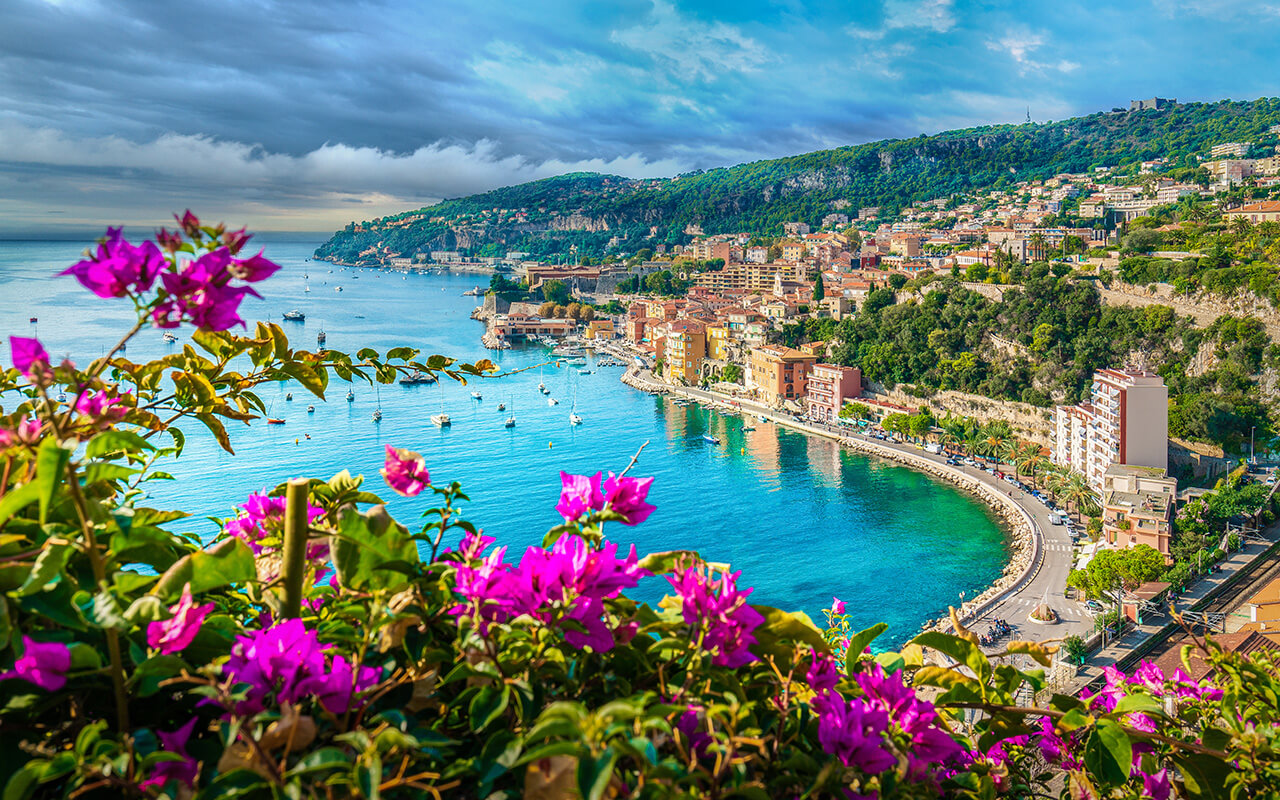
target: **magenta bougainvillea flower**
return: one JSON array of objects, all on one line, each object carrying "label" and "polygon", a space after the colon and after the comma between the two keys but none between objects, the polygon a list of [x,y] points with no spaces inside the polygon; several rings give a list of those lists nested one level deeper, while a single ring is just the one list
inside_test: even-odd
[{"label": "magenta bougainvillea flower", "polygon": [[720,574],[718,578],[705,568],[691,566],[678,569],[667,577],[681,602],[684,622],[704,634],[702,638],[704,648],[713,654],[713,663],[722,666],[738,667],[757,660],[748,648],[757,641],[752,634],[765,618],[745,601],[754,589],[739,590],[735,584],[740,572]]},{"label": "magenta bougainvillea flower", "polygon": [[192,788],[198,775],[198,764],[187,752],[187,744],[198,720],[194,717],[174,732],[155,731],[160,742],[162,751],[182,755],[182,761],[163,761],[156,764],[151,774],[141,785],[142,789],[161,788],[172,779]]},{"label": "magenta bougainvillea flower", "polygon": [[[224,532],[247,542],[256,553],[277,549],[278,545],[267,546],[261,543],[265,539],[281,540],[283,536],[285,504],[285,497],[271,497],[261,493],[253,493],[241,507],[242,513],[225,524]],[[308,543],[307,556],[311,561],[326,561],[329,553],[328,545],[321,541],[313,541]],[[308,504],[308,520],[312,523],[324,514],[324,509]]]},{"label": "magenta bougainvillea flower", "polygon": [[127,415],[129,408],[125,401],[124,396],[112,396],[105,392],[93,392],[89,391],[80,396],[76,403],[76,409],[82,414],[91,418],[97,422],[106,425],[113,424],[120,421]]},{"label": "magenta bougainvillea flower", "polygon": [[29,445],[34,445],[38,443],[44,426],[41,421],[33,418],[25,418],[20,420],[14,430],[0,429],[0,447],[8,447],[20,444]]},{"label": "magenta bougainvillea flower", "polygon": [[148,625],[147,634],[148,645],[164,654],[172,654],[182,651],[191,643],[199,631],[204,620],[214,607],[212,602],[197,607],[194,603],[189,584],[186,584],[178,603],[170,608],[173,615],[170,619],[152,622]]},{"label": "magenta bougainvillea flower", "polygon": [[901,670],[887,675],[879,664],[872,664],[869,669],[856,675],[855,679],[865,695],[866,702],[884,709],[896,725],[911,738],[912,744],[908,755],[908,773],[918,775],[927,771],[934,765],[945,762],[959,754],[962,750],[948,732],[937,725],[939,719],[932,703],[918,698],[913,689],[904,683]]},{"label": "magenta bougainvillea flower", "polygon": [[653,480],[652,477],[637,479],[624,476],[616,476],[611,471],[608,478],[603,481],[602,487],[605,506],[624,517],[626,525],[636,525],[645,521],[656,508],[645,501]]},{"label": "magenta bougainvillea flower", "polygon": [[99,245],[97,252],[60,273],[73,275],[81,284],[99,297],[110,298],[142,293],[150,289],[155,280],[167,263],[162,253],[155,243],[148,241],[137,247],[123,239],[120,228],[108,228],[106,237]]},{"label": "magenta bougainvillea flower", "polygon": [[600,488],[601,476],[599,471],[594,476],[572,475],[561,471],[562,488],[559,502],[555,508],[567,523],[577,519],[590,510],[600,511],[604,506],[604,496]]},{"label": "magenta bougainvillea flower", "polygon": [[826,752],[835,756],[846,766],[855,767],[869,774],[877,774],[897,766],[898,760],[886,747],[885,736],[890,726],[890,715],[882,708],[869,705],[859,698],[846,699],[836,692],[822,692],[813,700],[812,705],[818,716],[818,741]]},{"label": "magenta bougainvillea flower", "polygon": [[67,682],[66,675],[70,668],[71,656],[69,648],[64,644],[56,642],[37,642],[24,635],[23,640],[23,654],[16,659],[13,669],[0,674],[0,680],[16,678],[24,680],[48,691],[60,690]]},{"label": "magenta bougainvillea flower", "polygon": [[315,631],[307,629],[300,619],[290,619],[268,628],[237,637],[223,671],[237,684],[246,684],[248,688],[245,698],[233,710],[242,715],[255,714],[267,708],[271,697],[278,703],[296,703],[314,696],[328,712],[336,714],[344,713],[356,705],[355,695],[375,685],[381,678],[381,669],[374,667],[355,667],[342,656],[336,656],[331,665]]},{"label": "magenta bougainvillea flower", "polygon": [[846,607],[845,602],[836,597],[833,597],[833,601],[830,610],[832,614],[840,615],[845,613]]},{"label": "magenta bougainvillea flower", "polygon": [[593,476],[574,475],[561,471],[562,491],[556,509],[568,523],[588,512],[608,509],[624,517],[625,524],[636,525],[646,520],[656,508],[645,501],[653,481],[653,477],[640,479],[616,475],[611,472],[606,480],[599,471]]},{"label": "magenta bougainvillea flower", "polygon": [[24,374],[34,378],[34,372],[47,370],[51,363],[49,355],[38,339],[14,336],[10,338],[12,359],[14,367]]},{"label": "magenta bougainvillea flower", "polygon": [[813,689],[818,692],[834,688],[839,682],[841,674],[838,662],[828,654],[811,651],[811,664],[806,675],[806,680]]},{"label": "magenta bougainvillea flower", "polygon": [[[455,580],[455,590],[466,600],[451,609],[455,615],[474,614],[478,619],[481,632],[486,633],[489,625],[528,615],[549,625],[558,620],[571,620],[575,625],[564,630],[565,640],[574,647],[590,646],[599,653],[614,647],[614,633],[605,621],[604,599],[616,597],[625,589],[634,587],[647,572],[639,567],[635,546],[623,560],[617,557],[617,543],[606,542],[598,549],[593,549],[578,536],[566,536],[559,539],[549,551],[538,547],[529,547],[517,567],[504,563],[505,548],[500,548],[478,562],[459,565]],[[462,551],[472,553],[473,561],[483,550],[484,540],[464,541]]]},{"label": "magenta bougainvillea flower", "polygon": [[232,275],[228,269],[233,258],[225,246],[206,253],[188,263],[177,272],[166,272],[160,277],[166,294],[152,314],[153,322],[159,328],[174,328],[187,319],[201,329],[220,331],[245,323],[238,314],[239,305],[246,295],[260,296],[252,288],[231,286]]},{"label": "magenta bougainvillea flower", "polygon": [[397,493],[407,497],[415,497],[430,485],[430,477],[423,458],[419,453],[386,445],[386,452],[384,466],[381,473],[388,486]]}]

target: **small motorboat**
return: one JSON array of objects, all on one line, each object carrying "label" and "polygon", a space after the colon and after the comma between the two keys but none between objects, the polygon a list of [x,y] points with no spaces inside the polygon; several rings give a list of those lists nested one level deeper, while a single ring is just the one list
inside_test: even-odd
[{"label": "small motorboat", "polygon": [[307,407],[307,413],[313,413],[315,412],[315,408],[312,404]]},{"label": "small motorboat", "polygon": [[504,403],[499,403],[497,407],[498,412],[499,411],[505,411],[506,409],[506,404]]},{"label": "small motorboat", "polygon": [[541,392],[545,394],[547,390],[547,388],[544,383],[539,383],[537,388]]},{"label": "small motorboat", "polygon": [[759,414],[758,417],[761,423],[766,423],[769,421],[767,417],[763,414]]},{"label": "small motorboat", "polygon": [[583,422],[583,418],[579,415],[575,413],[571,413],[569,416],[569,421],[571,425],[581,425]]},{"label": "small motorboat", "polygon": [[552,397],[548,397],[547,400],[548,406],[553,406],[558,405],[558,400]]},{"label": "small motorboat", "polygon": [[305,314],[299,310],[292,310],[283,314],[283,319],[290,321],[305,321]]},{"label": "small motorboat", "polygon": [[757,429],[753,426],[748,425],[744,425],[741,430],[745,432],[749,432]]},{"label": "small motorboat", "polygon": [[471,391],[471,397],[476,400],[482,400],[482,393],[479,391]]},{"label": "small motorboat", "polygon": [[163,340],[168,343],[175,343],[177,340],[177,336],[171,332],[165,332],[162,336]]},{"label": "small motorboat", "polygon": [[439,427],[451,426],[451,421],[449,415],[445,413],[439,413],[431,416],[430,421],[435,425]]},{"label": "small motorboat", "polygon": [[511,428],[515,427],[516,423],[514,416],[511,416],[506,419],[504,423],[504,428]]},{"label": "small motorboat", "polygon": [[265,422],[270,425],[281,425],[285,424],[285,419],[281,418],[268,417]]},{"label": "small motorboat", "polygon": [[719,438],[712,436],[708,434],[705,434],[701,437],[706,441],[713,444],[719,444],[722,442]]},{"label": "small motorboat", "polygon": [[29,318],[29,322],[33,324],[37,323],[38,322],[38,318],[33,316]]},{"label": "small motorboat", "polygon": [[320,347],[324,345],[327,337],[325,332],[323,329],[318,332],[317,337],[317,343]]},{"label": "small motorboat", "polygon": [[60,392],[57,397],[57,401],[61,403],[66,403],[66,396],[65,392]]},{"label": "small motorboat", "polygon": [[580,375],[588,375],[593,374],[593,370],[589,369],[580,369],[579,372]]},{"label": "small motorboat", "polygon": [[383,415],[380,409],[375,409],[372,415],[372,421],[376,423],[381,421]]},{"label": "small motorboat", "polygon": [[285,400],[288,402],[293,400],[293,395],[291,392],[286,394]]},{"label": "small motorboat", "polygon": [[335,292],[342,292],[343,290],[341,286],[337,286],[336,288],[335,286]]},{"label": "small motorboat", "polygon": [[350,389],[346,395],[346,402],[353,402],[355,398],[354,391]]},{"label": "small motorboat", "polygon": [[435,376],[429,375],[417,370],[401,378],[398,382],[402,385],[418,385],[434,383],[437,379]]}]

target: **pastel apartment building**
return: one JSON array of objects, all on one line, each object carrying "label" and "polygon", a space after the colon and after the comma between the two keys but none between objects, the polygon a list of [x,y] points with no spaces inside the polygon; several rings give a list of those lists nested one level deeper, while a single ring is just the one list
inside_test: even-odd
[{"label": "pastel apartment building", "polygon": [[750,360],[750,373],[752,385],[761,401],[774,406],[780,406],[786,401],[798,402],[806,396],[808,374],[818,357],[794,349],[777,345],[763,345],[752,350]]},{"label": "pastel apartment building", "polygon": [[814,363],[807,376],[806,397],[806,413],[811,419],[831,423],[835,422],[846,399],[860,396],[862,389],[862,377],[860,369],[856,367],[848,367],[825,363]]},{"label": "pastel apartment building", "polygon": [[1103,492],[1106,469],[1113,464],[1154,467],[1167,471],[1168,433],[1168,390],[1159,374],[1127,368],[1102,370],[1095,373],[1089,402],[1074,406],[1055,407],[1051,437],[1051,456],[1054,463],[1082,472],[1096,492]]},{"label": "pastel apartment building", "polygon": [[1102,500],[1103,535],[1108,543],[1122,549],[1147,544],[1170,560],[1170,540],[1173,526],[1177,481],[1160,468],[1117,464],[1113,464],[1105,470]]},{"label": "pastel apartment building", "polygon": [[669,381],[693,385],[698,383],[699,371],[706,356],[706,337],[705,326],[700,322],[689,320],[679,320],[668,323],[665,349],[666,375]]}]

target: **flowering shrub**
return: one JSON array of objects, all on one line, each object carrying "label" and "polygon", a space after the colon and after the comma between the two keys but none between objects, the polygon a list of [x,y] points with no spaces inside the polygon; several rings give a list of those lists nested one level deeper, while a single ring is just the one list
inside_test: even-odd
[{"label": "flowering shrub", "polygon": [[[295,351],[278,326],[258,324],[252,334],[236,335],[240,301],[277,268],[260,254],[241,259],[248,234],[203,225],[188,211],[177,230],[135,246],[113,228],[89,257],[66,271],[97,296],[132,301],[138,320],[115,349],[83,368],[53,360],[37,340],[11,338],[13,366],[2,374],[0,525],[0,779],[6,800],[52,796],[244,797],[939,797],[1263,797],[1276,791],[1277,667],[1263,656],[1241,659],[1200,643],[1216,677],[1204,685],[1145,663],[1131,675],[1109,670],[1099,691],[1027,705],[1014,698],[1044,695],[1044,672],[992,661],[969,632],[920,634],[900,652],[870,653],[883,624],[858,632],[835,599],[821,631],[804,616],[752,604],[738,574],[685,551],[640,555],[607,539],[609,524],[642,525],[653,509],[647,499],[652,479],[619,474],[562,475],[561,524],[516,561],[457,513],[462,487],[439,482],[420,453],[388,447],[382,477],[390,492],[435,500],[416,531],[395,521],[360,476],[296,479],[243,500],[215,541],[201,544],[178,530],[185,513],[144,506],[144,482],[170,477],[156,466],[182,451],[185,421],[198,421],[230,451],[225,422],[250,423],[264,413],[255,386],[289,378],[323,400],[330,378],[389,382],[414,369],[464,380],[494,370],[400,348],[386,354]],[[189,325],[195,346],[151,363],[124,359],[123,344],[144,327]],[[644,579],[671,587],[656,609],[626,595]],[[1020,653],[1048,666],[1052,649],[1016,641],[999,658]]]}]

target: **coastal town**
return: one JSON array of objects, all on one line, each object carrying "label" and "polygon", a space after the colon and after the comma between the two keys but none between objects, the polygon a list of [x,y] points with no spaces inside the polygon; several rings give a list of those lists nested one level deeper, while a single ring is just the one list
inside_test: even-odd
[{"label": "coastal town", "polygon": [[[958,484],[987,501],[1009,526],[1011,563],[995,586],[956,603],[965,625],[989,631],[992,647],[1015,617],[1020,636],[1072,641],[1080,661],[1165,614],[1171,599],[1205,585],[1224,565],[1271,548],[1275,473],[1252,447],[1244,459],[1218,448],[1188,453],[1186,442],[1169,436],[1170,392],[1148,353],[1095,370],[1078,402],[1000,402],[962,390],[925,393],[868,379],[858,361],[837,360],[832,324],[898,304],[928,303],[929,294],[950,283],[995,300],[1035,275],[1095,286],[1108,303],[1149,308],[1167,297],[1183,314],[1192,303],[1124,281],[1130,258],[1193,262],[1205,253],[1186,248],[1183,223],[1213,217],[1238,234],[1280,222],[1280,155],[1258,156],[1254,141],[1214,144],[1196,169],[1173,169],[1166,158],[1009,185],[977,195],[956,195],[902,208],[892,215],[877,207],[835,210],[815,224],[787,221],[780,237],[747,232],[707,235],[696,225],[686,230],[687,243],[592,259],[530,261],[527,252],[477,258],[455,251],[385,255],[382,268],[463,271],[491,277],[491,289],[473,316],[485,323],[484,343],[495,350],[528,343],[588,348],[627,360],[624,382],[642,390],[687,398],[726,411],[836,438],[848,447],[912,464]],[[1280,646],[1280,628],[1268,609],[1280,582],[1273,580],[1213,619],[1236,647]],[[1028,344],[992,332],[978,345],[998,358],[1028,350]],[[1205,506],[1229,495],[1237,512],[1204,527]],[[1098,576],[1121,570],[1128,577],[1114,586],[1100,586]],[[528,212],[494,208],[497,218]],[[1095,559],[1110,566],[1089,571]]]}]

